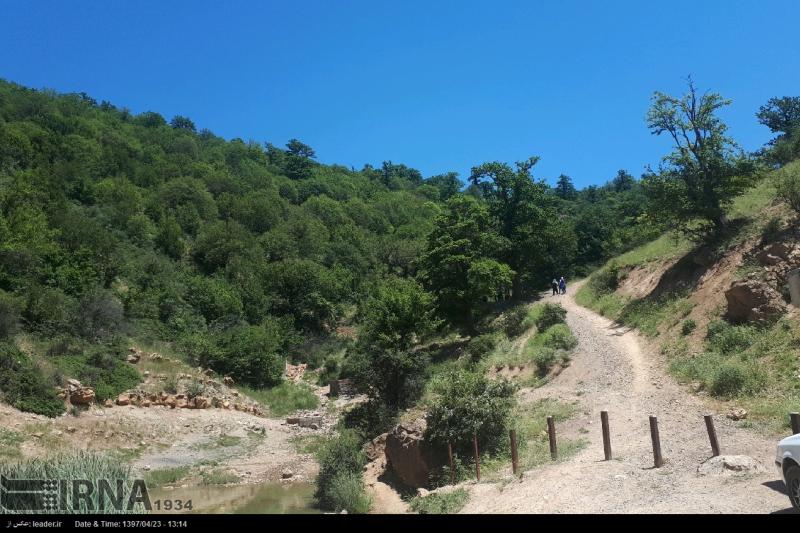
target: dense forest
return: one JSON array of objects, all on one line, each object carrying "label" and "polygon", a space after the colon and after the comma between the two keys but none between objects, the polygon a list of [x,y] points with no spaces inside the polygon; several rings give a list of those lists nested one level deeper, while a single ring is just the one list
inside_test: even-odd
[{"label": "dense forest", "polygon": [[[659,173],[651,172],[641,181],[622,169],[604,185],[577,190],[566,174],[554,186],[535,176],[536,156],[512,165],[497,161],[477,164],[464,182],[454,173],[425,177],[417,169],[387,161],[360,170],[316,162],[314,149],[294,138],[283,147],[236,139],[227,141],[177,115],[169,121],[154,111],[137,114],[85,95],[33,90],[9,82],[0,82],[0,385],[7,401],[23,409],[53,415],[63,411],[53,388],[67,377],[78,377],[106,399],[138,382],[136,370],[122,363],[131,342],[167,342],[190,363],[211,368],[258,389],[281,383],[285,360],[324,367],[323,376],[348,375],[388,406],[397,407],[413,398],[407,377],[425,366],[412,348],[430,335],[457,332],[476,336],[493,312],[535,295],[554,277],[583,275],[604,260],[651,239],[681,217],[683,221],[706,217],[712,226],[723,224],[724,202],[748,185],[725,179],[717,189],[725,193],[705,199],[679,179],[698,162],[682,147]],[[797,135],[791,136],[791,101],[771,100],[758,114],[779,135],[759,156],[774,166],[797,155]],[[710,122],[701,127],[723,127],[705,155],[724,154],[712,162],[725,176],[754,175],[753,157],[725,155],[724,126],[714,122],[713,113],[724,100],[705,102]],[[690,127],[674,121],[684,101],[657,96],[648,119],[654,133],[685,131]],[[45,357],[28,358],[15,340],[21,335],[46,345]],[[357,342],[336,332],[357,331]]]}]

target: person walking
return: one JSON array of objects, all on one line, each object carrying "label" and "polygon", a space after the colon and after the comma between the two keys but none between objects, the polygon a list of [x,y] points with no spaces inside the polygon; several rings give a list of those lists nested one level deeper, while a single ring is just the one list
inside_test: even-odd
[{"label": "person walking", "polygon": [[558,282],[554,277],[551,283],[552,292],[552,295],[557,295],[559,292],[559,284]]},{"label": "person walking", "polygon": [[560,294],[565,294],[566,292],[566,285],[565,278],[562,276],[559,281],[558,284],[560,292]]}]

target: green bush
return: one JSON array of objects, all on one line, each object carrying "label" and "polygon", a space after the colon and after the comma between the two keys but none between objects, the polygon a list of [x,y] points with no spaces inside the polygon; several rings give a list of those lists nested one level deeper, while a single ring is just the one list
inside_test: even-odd
[{"label": "green bush", "polygon": [[738,366],[728,364],[724,364],[718,368],[711,385],[711,391],[714,396],[728,397],[735,396],[742,392],[747,381],[746,375],[743,369]]},{"label": "green bush", "polygon": [[566,310],[559,304],[554,304],[549,302],[540,306],[537,314],[534,319],[534,323],[540,333],[557,324],[564,323],[566,319]]},{"label": "green bush", "polygon": [[6,343],[0,343],[0,391],[5,402],[22,411],[30,412],[50,417],[55,417],[64,413],[65,409],[64,402],[58,396],[54,388],[46,379],[37,365],[29,359],[27,355],[14,346]]},{"label": "green bush", "polygon": [[458,512],[469,500],[469,494],[465,488],[458,488],[445,492],[435,492],[423,497],[418,496],[413,498],[410,503],[411,509],[420,514],[452,514]]},{"label": "green bush", "polygon": [[795,212],[800,213],[800,164],[789,164],[777,172],[776,186],[778,197],[785,201]]},{"label": "green bush", "polygon": [[558,350],[563,350],[567,351],[571,350],[577,346],[578,342],[576,338],[567,325],[563,323],[559,323],[552,326],[542,332],[537,340],[544,346]]},{"label": "green bush", "polygon": [[428,410],[426,435],[431,441],[444,445],[450,440],[457,449],[470,450],[473,432],[477,434],[479,442],[483,448],[494,448],[498,442],[503,441],[511,410],[516,403],[515,396],[516,387],[506,379],[490,380],[484,374],[463,370],[454,370],[440,376],[432,383],[432,390],[435,395]]},{"label": "green bush", "polygon": [[469,354],[473,361],[477,361],[486,355],[492,352],[497,345],[500,339],[500,335],[496,333],[492,333],[488,334],[484,334],[473,338],[470,341],[467,349]]},{"label": "green bush", "polygon": [[696,322],[692,319],[685,319],[682,324],[681,333],[685,336],[691,334],[696,328]]},{"label": "green bush", "polygon": [[369,512],[371,505],[371,499],[366,493],[361,473],[344,472],[335,475],[330,482],[330,486],[328,490],[329,508],[336,512],[346,509],[349,514],[365,514]]},{"label": "green bush", "polygon": [[120,347],[100,345],[92,348],[81,354],[59,356],[52,359],[59,371],[68,376],[78,379],[85,385],[92,387],[95,391],[97,399],[101,401],[114,398],[121,393],[136,386],[141,380],[141,376],[135,367],[125,362],[125,351]]},{"label": "green bush", "polygon": [[0,339],[4,339],[11,336],[17,332],[19,325],[19,321],[21,312],[19,304],[15,298],[1,291],[0,292]]},{"label": "green bush", "polygon": [[322,508],[338,512],[345,509],[349,512],[366,512],[369,506],[365,498],[362,474],[363,468],[366,463],[366,456],[362,448],[361,441],[356,433],[345,429],[337,436],[330,439],[321,449],[318,455],[318,460],[320,468],[316,481],[317,488],[315,495],[319,504]]},{"label": "green bush", "polygon": [[503,330],[508,337],[511,338],[521,335],[526,329],[526,319],[528,315],[529,309],[526,305],[519,305],[505,312],[503,320]]},{"label": "green bush", "polygon": [[205,391],[205,385],[200,381],[194,378],[189,384],[186,388],[186,394],[189,399],[192,399],[202,395]]},{"label": "green bush", "polygon": [[277,321],[275,323],[259,326],[243,325],[233,327],[222,334],[217,341],[218,351],[212,360],[200,362],[220,373],[230,375],[239,382],[258,388],[273,386],[282,382],[286,362],[281,354],[285,345],[285,335]]},{"label": "green bush", "polygon": [[619,267],[613,264],[596,272],[589,278],[588,285],[591,290],[598,294],[604,294],[613,292],[618,288],[620,276],[619,273]]},{"label": "green bush", "polygon": [[164,382],[163,387],[163,391],[169,394],[178,394],[178,378],[174,375],[169,375]]},{"label": "green bush", "polygon": [[726,355],[743,352],[751,346],[755,340],[756,332],[752,326],[740,325],[732,325],[722,320],[715,320],[710,323],[708,327],[707,338],[707,344],[710,349]]},{"label": "green bush", "polygon": [[536,348],[532,359],[540,376],[545,376],[558,359],[557,351],[552,348],[546,347],[540,347]]},{"label": "green bush", "polygon": [[357,387],[371,396],[392,408],[403,408],[413,404],[422,394],[425,384],[425,374],[429,359],[428,354],[422,350],[414,351],[376,350],[369,353],[359,352],[351,356],[349,361],[353,366],[353,378]]}]

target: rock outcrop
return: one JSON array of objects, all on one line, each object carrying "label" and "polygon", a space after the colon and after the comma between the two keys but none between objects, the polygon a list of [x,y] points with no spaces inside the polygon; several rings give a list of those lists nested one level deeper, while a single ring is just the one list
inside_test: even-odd
[{"label": "rock outcrop", "polygon": [[435,452],[424,438],[426,424],[424,419],[420,419],[413,422],[399,424],[386,436],[385,450],[388,466],[404,484],[416,488],[429,486],[429,478],[431,471],[442,464],[441,454]]},{"label": "rock outcrop", "polygon": [[763,321],[786,312],[786,305],[781,296],[777,291],[765,282],[752,278],[748,278],[734,282],[725,294],[727,302],[727,314],[730,319],[737,322],[750,321]]}]

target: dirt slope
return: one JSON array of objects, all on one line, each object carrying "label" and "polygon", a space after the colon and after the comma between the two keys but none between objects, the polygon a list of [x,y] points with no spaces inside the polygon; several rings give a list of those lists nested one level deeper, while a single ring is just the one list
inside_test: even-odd
[{"label": "dirt slope", "polygon": [[[790,506],[773,463],[776,441],[737,427],[721,413],[714,413],[723,454],[751,456],[764,466],[763,472],[739,478],[728,476],[698,476],[697,469],[711,454],[703,419],[707,409],[697,397],[692,396],[666,375],[661,356],[645,349],[635,332],[618,328],[608,320],[576,304],[572,296],[578,287],[573,285],[566,296],[546,296],[562,303],[568,311],[567,322],[579,341],[572,364],[550,383],[540,388],[521,392],[523,402],[551,396],[566,401],[578,400],[584,413],[558,428],[559,435],[586,439],[587,446],[571,458],[526,473],[521,481],[513,481],[503,486],[496,484],[467,485],[472,495],[462,513],[766,513],[786,510]],[[654,470],[648,418],[650,414],[658,416],[665,466]],[[604,409],[609,411],[614,461],[604,462],[599,412]]]}]

